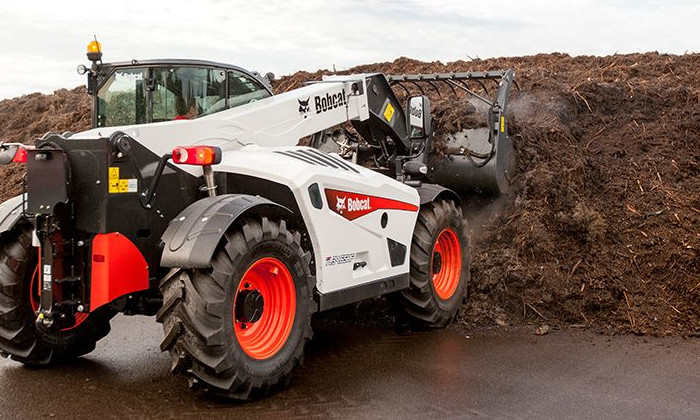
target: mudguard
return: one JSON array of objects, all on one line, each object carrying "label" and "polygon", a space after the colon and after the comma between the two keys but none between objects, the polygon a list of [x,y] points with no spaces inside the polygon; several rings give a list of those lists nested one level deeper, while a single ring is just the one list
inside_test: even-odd
[{"label": "mudguard", "polygon": [[461,202],[460,197],[453,191],[440,185],[423,183],[417,190],[419,194],[420,200],[420,205],[422,206],[431,202],[435,201],[438,197],[447,199],[452,200],[459,206]]},{"label": "mudguard", "polygon": [[23,202],[23,198],[21,194],[8,200],[0,204],[0,233],[2,233],[11,230],[22,216]]},{"label": "mudguard", "polygon": [[162,237],[164,247],[160,267],[206,268],[210,266],[210,262],[216,248],[226,231],[235,221],[239,217],[250,209],[273,211],[279,214],[292,214],[289,209],[262,197],[242,194],[229,194],[206,198],[193,203],[172,220]]}]

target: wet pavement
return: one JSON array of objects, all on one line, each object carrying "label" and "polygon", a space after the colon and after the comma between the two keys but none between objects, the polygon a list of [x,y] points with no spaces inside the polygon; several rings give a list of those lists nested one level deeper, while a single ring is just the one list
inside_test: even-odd
[{"label": "wet pavement", "polygon": [[68,366],[42,370],[28,369],[7,359],[0,359],[0,419],[50,418],[99,419],[126,418],[192,419],[247,418],[492,418],[516,419],[551,418],[698,418],[700,414],[700,340],[602,336],[575,330],[554,332],[540,337],[527,332],[492,332],[464,333],[456,329],[399,335],[389,329],[371,328],[328,321],[320,322],[303,367],[297,370],[289,387],[281,393],[253,403],[233,404],[188,390],[185,378],[169,375],[169,357],[158,350],[162,329],[152,318],[119,316],[112,322],[113,332],[99,344],[96,351]]}]

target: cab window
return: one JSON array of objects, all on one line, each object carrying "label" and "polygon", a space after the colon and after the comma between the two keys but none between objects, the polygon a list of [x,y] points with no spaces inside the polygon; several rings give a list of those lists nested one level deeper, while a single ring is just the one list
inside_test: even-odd
[{"label": "cab window", "polygon": [[146,123],[146,99],[144,91],[144,81],[146,77],[146,69],[140,69],[125,69],[115,71],[103,85],[100,89],[97,96],[97,126],[101,127]]},{"label": "cab window", "polygon": [[240,72],[214,68],[187,66],[159,66],[148,68],[135,68],[117,69],[98,90],[97,97],[97,127],[117,126],[196,118],[248,103],[271,95],[257,80]]},{"label": "cab window", "polygon": [[233,71],[229,71],[228,86],[228,103],[227,107],[231,108],[246,104],[257,100],[271,96],[271,94],[258,82],[239,72]]},{"label": "cab window", "polygon": [[154,86],[152,96],[153,109],[152,114],[152,121],[156,122],[177,119],[191,119],[225,109],[226,99],[226,74],[224,70],[192,67],[173,67],[169,68],[157,68],[153,69]]}]

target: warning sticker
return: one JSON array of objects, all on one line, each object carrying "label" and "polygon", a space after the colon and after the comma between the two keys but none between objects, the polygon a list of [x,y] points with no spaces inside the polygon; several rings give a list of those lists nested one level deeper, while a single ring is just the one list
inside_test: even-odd
[{"label": "warning sticker", "polygon": [[391,103],[388,103],[386,108],[383,114],[387,122],[391,122],[391,120],[394,114],[395,110]]},{"label": "warning sticker", "polygon": [[138,179],[120,179],[120,168],[116,167],[110,167],[109,170],[108,191],[110,194],[125,193],[134,193],[138,192]]},{"label": "warning sticker", "polygon": [[43,268],[43,273],[42,290],[51,290],[52,286],[52,282],[51,265],[44,265]]},{"label": "warning sticker", "polygon": [[119,191],[119,179],[110,179],[109,182],[109,188],[108,192],[111,194],[120,192]]},{"label": "warning sticker", "polygon": [[118,192],[120,193],[124,193],[128,192],[128,181],[125,179],[120,179],[118,183]]}]

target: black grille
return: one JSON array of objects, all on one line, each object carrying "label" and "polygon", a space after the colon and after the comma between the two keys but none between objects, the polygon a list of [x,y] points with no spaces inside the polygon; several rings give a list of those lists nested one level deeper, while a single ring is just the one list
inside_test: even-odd
[{"label": "black grille", "polygon": [[300,150],[274,151],[276,153],[303,161],[304,162],[313,165],[327,167],[359,173],[359,171],[343,160],[335,156],[312,149],[304,149]]}]

